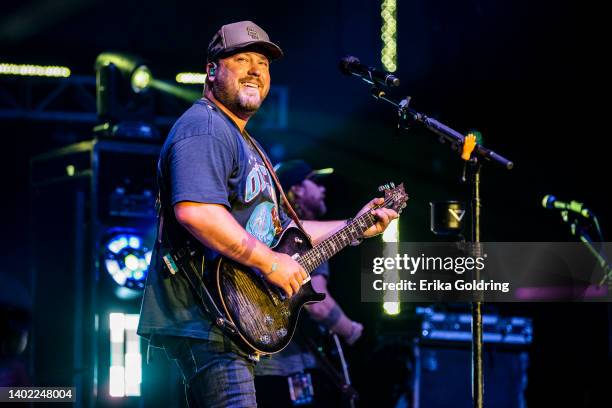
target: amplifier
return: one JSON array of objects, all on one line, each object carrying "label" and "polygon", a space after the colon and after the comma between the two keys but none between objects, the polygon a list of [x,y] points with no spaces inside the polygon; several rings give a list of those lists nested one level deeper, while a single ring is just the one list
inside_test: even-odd
[{"label": "amplifier", "polygon": [[[414,360],[412,404],[410,408],[472,407],[471,374],[472,357],[471,352],[471,314],[438,312],[430,308],[417,308],[417,314],[421,316],[420,333],[413,343],[413,354]],[[520,317],[505,317],[490,314],[483,316],[484,405],[499,408],[522,408],[526,406],[524,394],[527,384],[527,371],[529,358],[526,346],[532,342],[533,331],[531,319]]]},{"label": "amplifier", "polygon": [[[471,327],[472,316],[468,313],[452,313],[438,312],[429,307],[417,307],[415,313],[421,317],[419,338],[426,340],[448,342],[470,342],[472,338]],[[483,343],[490,343],[524,345],[531,344],[533,333],[532,320],[524,317],[504,317],[492,314],[486,314],[482,316],[483,326]]]}]

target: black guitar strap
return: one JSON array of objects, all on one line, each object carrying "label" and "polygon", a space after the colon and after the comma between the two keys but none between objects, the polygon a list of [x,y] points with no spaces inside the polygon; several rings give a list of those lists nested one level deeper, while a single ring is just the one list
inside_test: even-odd
[{"label": "black guitar strap", "polygon": [[[218,307],[205,282],[203,276],[203,270],[199,273],[193,263],[192,255],[188,243],[179,247],[175,247],[169,233],[164,227],[165,210],[161,200],[161,184],[158,179],[158,193],[156,205],[157,209],[158,225],[157,237],[160,250],[165,242],[168,249],[168,254],[163,255],[163,260],[171,274],[177,273],[176,269],[183,273],[189,285],[199,300],[205,312],[211,319],[214,324],[231,336],[236,336],[238,332],[234,324],[228,320]],[[161,177],[162,173],[161,162],[158,162],[158,169]],[[196,276],[199,286],[192,278],[192,274]],[[202,268],[204,264],[204,260],[202,260]],[[170,255],[171,259],[166,258]]]}]

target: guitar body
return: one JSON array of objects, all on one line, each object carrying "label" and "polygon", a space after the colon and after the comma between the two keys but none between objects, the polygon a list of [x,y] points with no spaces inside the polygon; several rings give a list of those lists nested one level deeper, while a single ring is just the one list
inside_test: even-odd
[{"label": "guitar body", "polygon": [[[271,354],[280,351],[289,344],[295,330],[301,309],[306,304],[320,301],[325,298],[325,294],[318,293],[314,290],[310,281],[303,284],[297,294],[287,299],[282,290],[274,285],[267,282],[259,271],[242,265],[229,259],[222,257],[218,260],[214,277],[218,299],[226,316],[236,327],[241,341],[256,352],[262,354]],[[312,248],[309,238],[300,230],[294,227],[289,227],[282,233],[276,246],[272,248],[275,252],[279,252],[298,257]]]},{"label": "guitar body", "polygon": [[[296,328],[300,312],[305,304],[323,300],[325,295],[315,291],[309,279],[302,284],[298,293],[290,298],[286,297],[281,289],[267,282],[260,271],[243,265],[221,256],[208,275],[206,285],[214,299],[215,306],[236,329],[235,339],[257,354],[272,354],[280,351],[289,344]],[[308,237],[298,228],[290,227],[283,231],[273,251],[290,255],[307,271],[311,271],[342,249],[363,237],[363,233],[377,221],[371,212],[364,212],[332,235],[313,247]],[[405,206],[408,198],[401,183],[398,187],[392,184],[384,188],[385,201],[371,208],[391,208],[400,213]],[[196,274],[201,275],[199,264],[193,259],[202,259],[202,266],[204,257],[189,249],[189,269]]]}]

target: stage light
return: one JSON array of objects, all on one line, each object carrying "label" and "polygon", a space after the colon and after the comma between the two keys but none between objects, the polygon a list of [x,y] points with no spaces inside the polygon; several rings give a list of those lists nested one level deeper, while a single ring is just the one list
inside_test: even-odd
[{"label": "stage light", "polygon": [[147,89],[151,84],[153,77],[149,68],[148,68],[143,60],[135,56],[128,54],[109,52],[98,54],[95,64],[96,73],[106,68],[113,67],[125,78],[130,80],[134,92],[139,93]]},{"label": "stage light", "polygon": [[399,241],[399,223],[398,219],[393,219],[389,224],[387,228],[384,232],[382,238],[383,242],[391,243],[395,243]]},{"label": "stage light", "polygon": [[132,88],[134,92],[139,93],[148,89],[152,82],[153,78],[152,74],[149,68],[145,65],[142,65],[135,69],[131,77],[131,82]]},{"label": "stage light", "polygon": [[109,395],[112,397],[120,397],[141,396],[142,371],[142,360],[140,338],[136,333],[138,324],[139,314],[109,313],[110,337],[110,357],[109,380]]},{"label": "stage light", "polygon": [[105,132],[112,130],[114,136],[137,132],[140,137],[150,137],[147,132],[141,132],[136,124],[152,122],[154,115],[154,102],[153,95],[149,91],[154,81],[151,71],[141,58],[128,54],[111,52],[105,52],[98,55],[95,62],[96,80],[96,102],[98,115],[102,122],[119,125],[115,130],[113,126],[107,127],[100,127],[100,131]]},{"label": "stage light", "polygon": [[104,257],[104,265],[108,273],[118,285],[129,289],[136,290],[143,289],[151,257],[151,251],[149,247],[143,243],[143,238],[134,234],[120,233],[112,236],[107,242],[105,246]]},{"label": "stage light", "polygon": [[[383,234],[382,239],[385,244],[383,251],[383,256],[390,258],[394,258],[399,250],[399,219],[392,220]],[[401,309],[400,308],[399,296],[397,291],[386,291],[383,295],[383,309],[386,314],[394,316],[399,314]],[[399,275],[397,270],[386,270],[383,274],[383,280],[387,282],[399,282]]]},{"label": "stage light", "polygon": [[383,45],[381,52],[381,62],[384,69],[390,72],[395,72],[397,69],[397,0],[383,0],[381,4],[381,16],[382,20],[381,33],[381,38]]},{"label": "stage light", "polygon": [[69,68],[61,66],[47,66],[24,64],[0,63],[0,75],[13,75],[20,76],[43,77],[54,77],[63,78],[68,77],[72,74]]},{"label": "stage light", "polygon": [[384,312],[389,315],[398,315],[401,311],[399,302],[384,302],[383,305]]},{"label": "stage light", "polygon": [[175,79],[177,83],[190,84],[204,84],[206,79],[206,74],[202,73],[186,72],[182,72],[177,74]]}]

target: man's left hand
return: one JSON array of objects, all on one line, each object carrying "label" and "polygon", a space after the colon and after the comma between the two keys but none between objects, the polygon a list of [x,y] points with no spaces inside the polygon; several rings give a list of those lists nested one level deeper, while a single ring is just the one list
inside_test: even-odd
[{"label": "man's left hand", "polygon": [[399,216],[397,212],[391,209],[385,208],[380,208],[372,210],[373,206],[384,204],[384,198],[375,198],[368,203],[360,210],[356,216],[356,218],[370,210],[376,218],[376,223],[364,232],[364,238],[369,238],[383,233],[391,221]]}]

